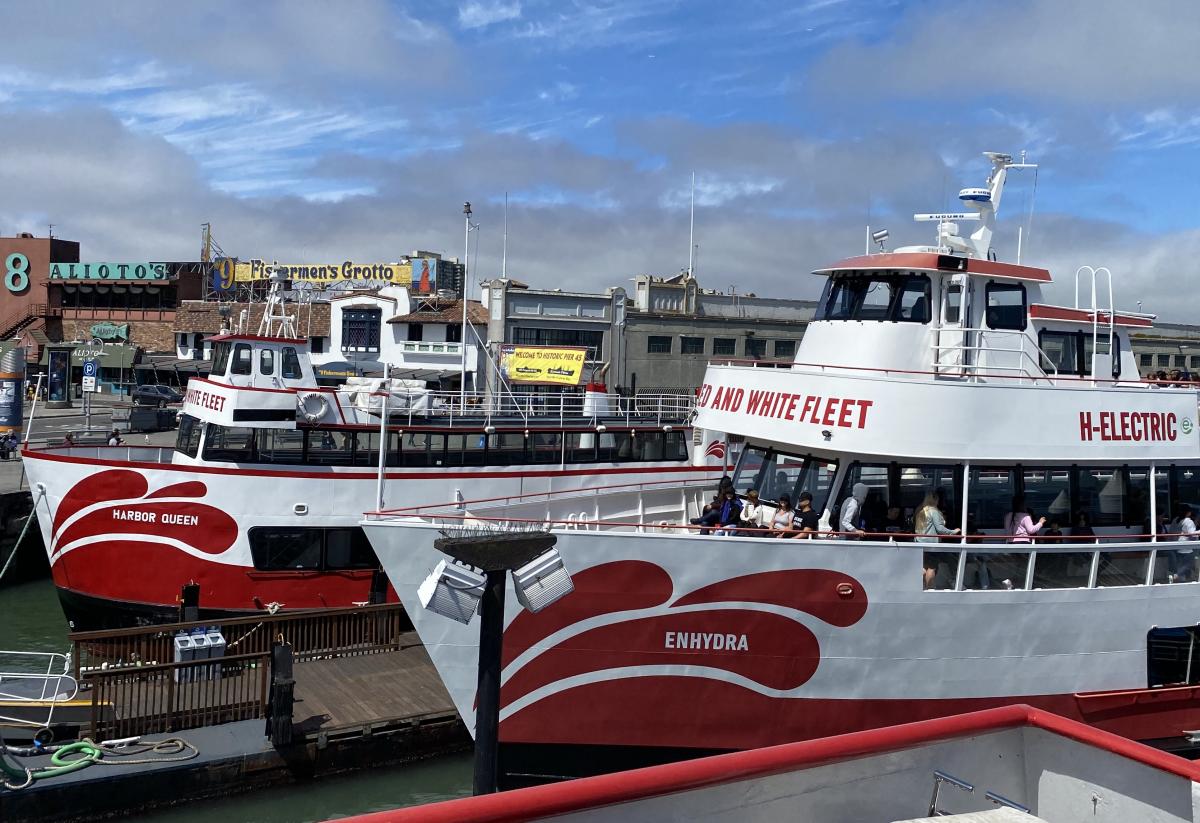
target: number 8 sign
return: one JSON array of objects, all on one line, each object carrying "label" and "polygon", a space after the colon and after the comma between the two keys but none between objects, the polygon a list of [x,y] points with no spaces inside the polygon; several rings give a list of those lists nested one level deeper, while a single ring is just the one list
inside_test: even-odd
[{"label": "number 8 sign", "polygon": [[4,281],[7,289],[14,294],[25,290],[29,284],[29,276],[28,272],[29,262],[25,255],[15,251],[6,258],[5,263],[6,272]]}]

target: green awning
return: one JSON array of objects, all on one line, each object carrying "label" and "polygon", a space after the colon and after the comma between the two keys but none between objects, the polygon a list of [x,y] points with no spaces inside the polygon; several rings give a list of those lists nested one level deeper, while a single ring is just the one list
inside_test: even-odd
[{"label": "green awning", "polygon": [[[86,359],[96,358],[101,369],[127,369],[132,367],[136,359],[138,349],[134,346],[122,345],[106,345],[101,348],[90,344],[81,344],[71,352],[71,366],[80,366]],[[43,348],[40,365],[49,365],[49,348],[58,348],[53,343],[48,347]]]}]

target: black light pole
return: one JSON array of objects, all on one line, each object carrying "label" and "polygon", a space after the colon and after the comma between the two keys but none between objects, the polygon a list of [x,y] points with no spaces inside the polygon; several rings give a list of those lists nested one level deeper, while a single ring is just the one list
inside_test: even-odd
[{"label": "black light pole", "polygon": [[547,531],[525,532],[488,532],[481,534],[438,538],[434,544],[437,549],[458,561],[483,570],[487,576],[480,606],[480,628],[475,729],[473,794],[478,795],[497,792],[498,788],[498,738],[502,652],[506,579],[508,571],[520,568],[555,545],[556,537]]}]

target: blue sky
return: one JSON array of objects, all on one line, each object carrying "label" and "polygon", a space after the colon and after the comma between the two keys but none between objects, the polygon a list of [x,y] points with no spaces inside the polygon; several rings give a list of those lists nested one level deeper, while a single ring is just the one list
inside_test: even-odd
[{"label": "blue sky", "polygon": [[1081,263],[1112,266],[1124,304],[1141,299],[1170,319],[1187,320],[1191,305],[1173,298],[1190,278],[1200,243],[1194,230],[1200,110],[1200,4],[1164,0],[1139,6],[1108,0],[740,2],[477,0],[454,2],[210,2],[183,7],[150,2],[92,3],[55,0],[39,4],[0,2],[12,38],[0,53],[0,233],[31,230],[79,239],[86,259],[193,258],[204,220],[231,255],[293,260],[390,260],[416,248],[461,252],[461,201],[471,199],[481,226],[472,258],[477,279],[498,273],[504,193],[510,193],[510,274],[538,285],[602,288],[641,273],[673,273],[686,265],[689,175],[697,173],[697,274],[705,286],[809,297],[817,286],[804,272],[860,251],[867,215],[902,243],[929,239],[909,215],[950,205],[958,188],[983,182],[983,150],[1028,151],[1040,172],[1012,179],[996,244],[1002,258],[1013,257],[1015,228],[1036,204],[1026,262],[1045,263],[1063,281]]}]

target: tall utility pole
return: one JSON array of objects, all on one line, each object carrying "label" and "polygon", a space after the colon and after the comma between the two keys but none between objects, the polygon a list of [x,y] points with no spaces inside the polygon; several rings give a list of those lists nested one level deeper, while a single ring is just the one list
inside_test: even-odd
[{"label": "tall utility pole", "polygon": [[468,278],[467,262],[469,253],[469,239],[472,210],[470,201],[464,203],[463,211],[464,217],[464,252],[462,260],[462,294],[461,298],[462,322],[460,341],[461,351],[460,406],[460,412],[465,414],[466,404],[467,344]]}]

